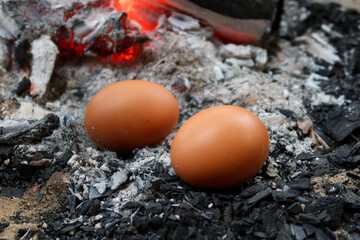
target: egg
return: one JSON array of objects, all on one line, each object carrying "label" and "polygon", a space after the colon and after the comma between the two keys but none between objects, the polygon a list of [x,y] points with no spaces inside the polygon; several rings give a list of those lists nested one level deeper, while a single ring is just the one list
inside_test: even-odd
[{"label": "egg", "polygon": [[125,153],[135,149],[158,144],[171,133],[177,123],[179,115],[179,108],[176,99],[170,91],[158,84],[152,82],[141,80],[127,80],[114,83],[97,92],[87,105],[84,116],[84,124],[87,134],[95,144],[101,148],[106,149],[120,153]]},{"label": "egg", "polygon": [[249,111],[243,108],[235,106],[226,105],[209,108],[198,113],[193,116],[183,124],[175,136],[172,144],[170,153],[172,165],[177,175],[184,181],[194,186],[204,188],[212,188],[216,189],[232,187],[242,183],[256,175],[263,165],[266,160],[269,149],[269,136],[266,128],[259,118]]}]

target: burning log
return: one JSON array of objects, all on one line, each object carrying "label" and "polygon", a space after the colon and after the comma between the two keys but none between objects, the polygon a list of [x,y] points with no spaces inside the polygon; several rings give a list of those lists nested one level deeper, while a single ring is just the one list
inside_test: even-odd
[{"label": "burning log", "polygon": [[156,28],[159,14],[168,14],[174,11],[179,11],[192,16],[201,20],[212,27],[214,31],[214,35],[225,42],[231,42],[245,44],[261,40],[265,36],[278,28],[282,6],[282,0],[261,1],[243,0],[211,0],[207,1],[197,0],[123,0],[114,3],[118,10],[124,10],[129,13],[129,18],[138,22],[148,30]]}]

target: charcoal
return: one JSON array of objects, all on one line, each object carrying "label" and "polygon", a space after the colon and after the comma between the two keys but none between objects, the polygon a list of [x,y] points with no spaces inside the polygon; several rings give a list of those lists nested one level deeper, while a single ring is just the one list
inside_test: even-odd
[{"label": "charcoal", "polygon": [[355,155],[359,149],[360,148],[360,144],[357,144],[352,147],[351,147],[347,145],[343,145],[338,148],[331,154],[330,153],[330,158],[332,162],[340,166],[350,167],[354,167],[360,165],[360,159]]},{"label": "charcoal", "polygon": [[179,240],[183,239],[188,235],[188,231],[187,228],[186,228],[182,226],[178,226],[174,232],[172,238],[170,239]]},{"label": "charcoal", "polygon": [[278,111],[285,116],[289,118],[295,119],[299,119],[303,117],[302,116],[289,109],[285,109],[279,108]]},{"label": "charcoal", "polygon": [[245,189],[240,193],[240,197],[247,198],[253,197],[253,196],[262,191],[266,189],[268,186],[266,182],[262,181],[262,182],[256,184],[249,187]]},{"label": "charcoal", "polygon": [[61,222],[57,221],[52,221],[54,222],[48,222],[49,227],[55,231],[57,231],[63,228],[63,224]]},{"label": "charcoal", "polygon": [[282,222],[280,219],[281,215],[282,217],[283,212],[277,204],[273,204],[275,205],[268,210],[270,211],[265,212],[263,215],[262,219],[263,227],[262,227],[265,232],[268,236],[270,239],[275,238],[275,237],[280,229],[281,224],[282,226]]},{"label": "charcoal", "polygon": [[310,183],[310,179],[308,178],[301,178],[303,179],[299,179],[288,183],[286,184],[293,190],[307,191],[312,189],[312,187]]},{"label": "charcoal", "polygon": [[36,174],[37,168],[33,166],[26,164],[20,164],[17,166],[17,170],[20,177],[25,179],[29,179]]},{"label": "charcoal", "polygon": [[360,175],[356,174],[352,172],[347,172],[346,175],[351,178],[353,179],[360,180]]},{"label": "charcoal", "polygon": [[30,79],[29,79],[26,77],[24,77],[19,83],[17,88],[16,88],[15,92],[17,96],[21,96],[25,94],[25,93],[30,91],[31,87],[31,83]]},{"label": "charcoal", "polygon": [[72,153],[66,153],[64,154],[60,157],[55,160],[54,165],[61,167],[59,168],[64,168],[67,164],[67,163],[69,160],[73,155]]},{"label": "charcoal", "polygon": [[348,190],[343,196],[345,204],[345,206],[346,206],[352,209],[360,209],[360,197],[352,191]]},{"label": "charcoal", "polygon": [[[360,127],[360,101],[354,101],[345,107],[333,106],[316,106],[312,112],[312,116],[315,117],[315,123],[318,123],[323,130],[327,134],[334,140],[337,142],[341,142],[353,132]],[[318,118],[316,114],[321,115],[321,120],[319,116]]]},{"label": "charcoal", "polygon": [[303,227],[296,225],[291,224],[290,226],[292,234],[295,238],[297,240],[302,240],[306,239],[306,235],[304,230]]},{"label": "charcoal", "polygon": [[13,154],[13,152],[14,146],[5,144],[0,144],[0,160],[4,160],[11,159],[11,158]]},{"label": "charcoal", "polygon": [[4,231],[4,229],[8,227],[10,224],[11,223],[4,222],[6,223],[1,222],[0,225],[0,233]]},{"label": "charcoal", "polygon": [[344,201],[342,198],[338,197],[324,197],[317,199],[311,203],[311,204],[306,207],[306,212],[309,213],[317,213],[323,211],[327,211],[328,214],[327,219],[324,219],[324,222],[328,223],[328,226],[335,228],[339,225],[341,221],[341,217],[343,213]]},{"label": "charcoal", "polygon": [[231,230],[232,231],[237,233],[240,234],[244,231],[245,231],[247,227],[245,226],[244,225],[242,222],[238,221],[233,221],[231,224],[230,228]]},{"label": "charcoal", "polygon": [[286,240],[295,239],[292,236],[292,232],[290,226],[291,225],[286,224],[285,223],[279,232],[276,238],[276,240]]},{"label": "charcoal", "polygon": [[242,209],[245,211],[247,211],[253,206],[260,201],[271,196],[271,190],[270,188],[266,188],[266,189],[260,192],[254,196],[246,200],[243,204]]},{"label": "charcoal", "polygon": [[325,211],[320,212],[319,214],[311,213],[301,213],[298,215],[299,217],[300,222],[304,223],[313,224],[320,224],[323,220],[329,216],[329,214]]},{"label": "charcoal", "polygon": [[[45,137],[50,136],[54,130],[58,128],[60,124],[59,117],[54,114],[48,114],[42,119],[29,124],[25,124],[18,126],[10,132],[5,133],[0,135],[0,144],[9,144],[14,145],[28,143],[41,140]],[[3,132],[8,131],[4,127]]]},{"label": "charcoal", "polygon": [[288,202],[300,195],[301,192],[297,190],[289,190],[287,191],[274,191],[272,192],[272,196],[274,200],[274,201],[281,202]]},{"label": "charcoal", "polygon": [[0,195],[10,198],[23,198],[24,194],[26,190],[27,189],[22,189],[14,187],[10,187],[4,186],[0,188]]},{"label": "charcoal", "polygon": [[153,214],[156,214],[162,212],[163,208],[161,204],[159,203],[151,202],[147,202],[149,203],[145,203],[145,205],[144,205],[147,210]]},{"label": "charcoal", "polygon": [[116,219],[113,221],[105,224],[104,228],[106,229],[104,230],[107,230],[111,228],[117,224],[121,221],[120,219]]},{"label": "charcoal", "polygon": [[30,71],[31,70],[31,66],[30,62],[32,57],[32,55],[30,52],[30,47],[31,47],[29,39],[25,39],[17,45],[15,47],[14,53],[15,61],[18,65],[20,68],[29,70]]},{"label": "charcoal", "polygon": [[294,203],[287,208],[287,211],[292,214],[297,214],[303,212],[303,210],[300,203],[294,202],[296,203]]},{"label": "charcoal", "polygon": [[305,231],[307,237],[311,237],[314,233],[315,235],[316,229],[313,225],[305,224],[304,223],[303,227]]},{"label": "charcoal", "polygon": [[322,230],[318,228],[317,230],[316,228],[316,232],[315,236],[317,240],[332,240],[331,238],[324,233],[324,231],[322,231]]},{"label": "charcoal", "polygon": [[82,222],[75,222],[77,223],[70,224],[67,226],[63,228],[56,233],[56,235],[61,235],[66,233],[72,230],[77,228],[83,224]]}]

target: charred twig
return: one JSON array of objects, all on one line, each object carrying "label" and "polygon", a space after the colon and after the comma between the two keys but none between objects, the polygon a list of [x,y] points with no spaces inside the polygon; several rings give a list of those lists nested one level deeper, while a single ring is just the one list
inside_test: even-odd
[{"label": "charred twig", "polygon": [[54,114],[47,114],[44,118],[33,123],[24,122],[15,126],[2,127],[0,133],[0,144],[6,144],[15,145],[29,143],[34,141],[38,141],[42,139],[47,136],[51,135],[55,129],[57,129],[60,125],[59,117]]}]

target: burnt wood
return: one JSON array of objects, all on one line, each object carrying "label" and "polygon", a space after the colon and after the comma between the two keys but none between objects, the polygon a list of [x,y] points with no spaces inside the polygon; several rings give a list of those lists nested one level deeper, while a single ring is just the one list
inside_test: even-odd
[{"label": "burnt wood", "polygon": [[270,20],[273,18],[276,7],[279,0],[189,0],[189,1],[202,7],[222,14],[231,17],[241,19],[266,19]]}]

